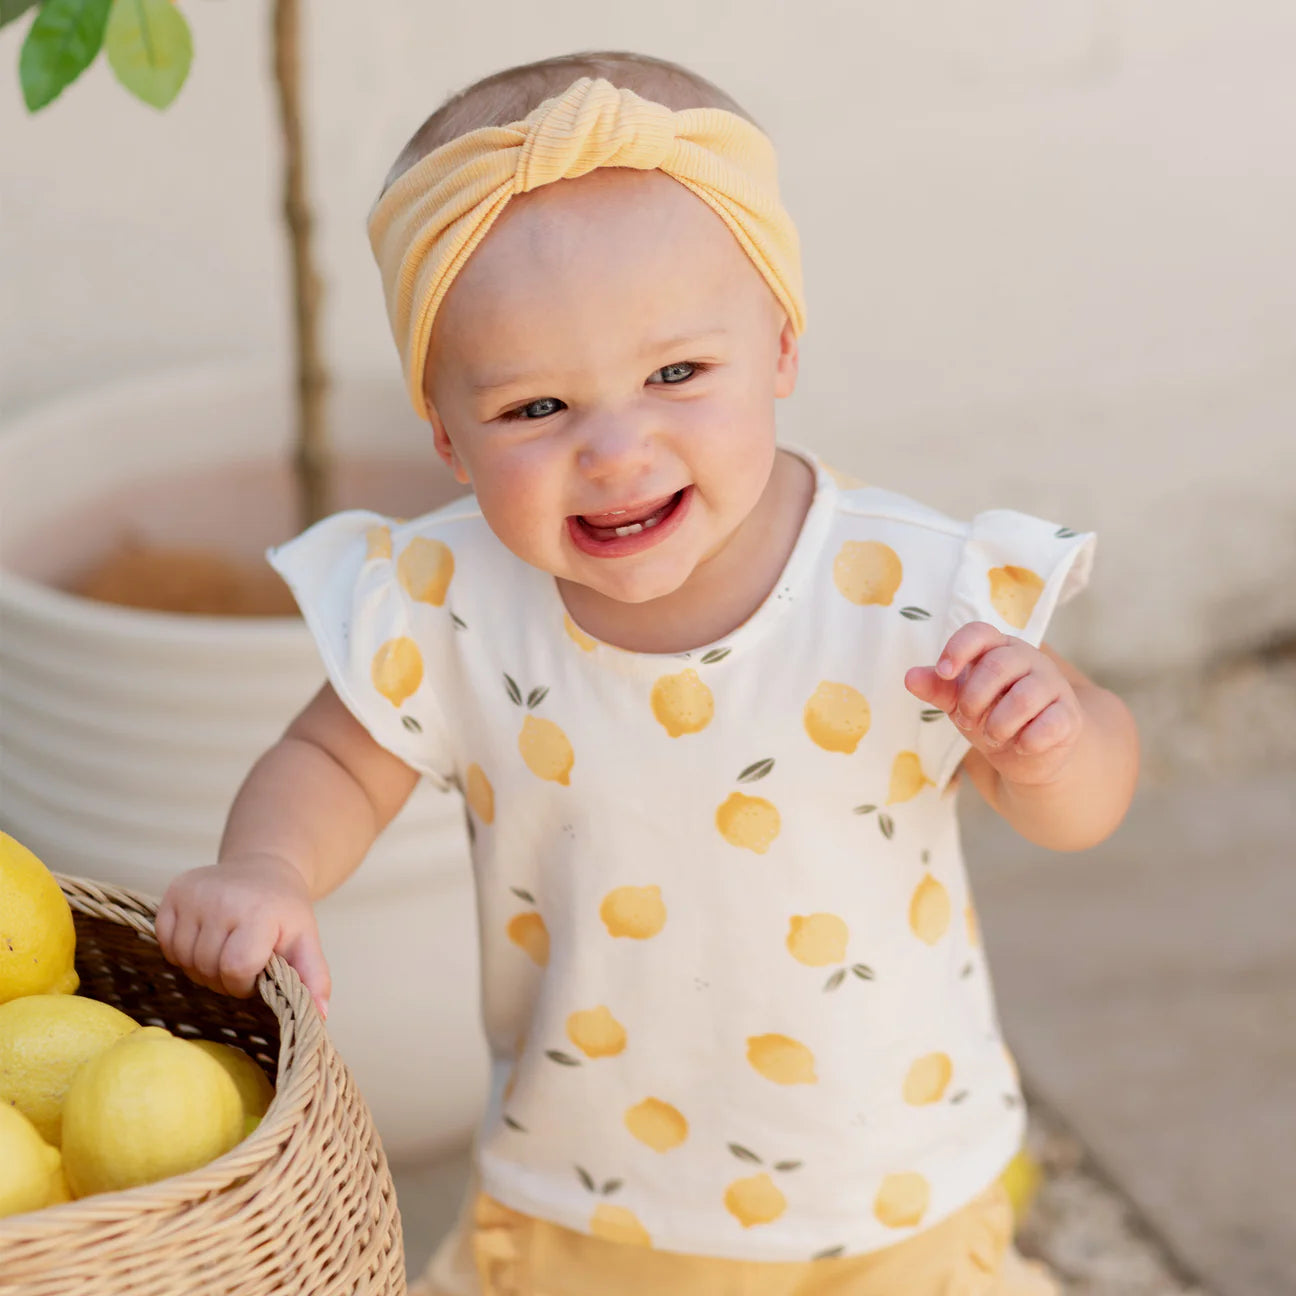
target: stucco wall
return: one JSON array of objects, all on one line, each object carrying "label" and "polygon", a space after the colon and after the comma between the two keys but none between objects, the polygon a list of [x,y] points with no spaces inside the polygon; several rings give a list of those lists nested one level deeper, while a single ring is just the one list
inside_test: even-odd
[{"label": "stucco wall", "polygon": [[[783,433],[862,475],[961,514],[1007,504],[1102,534],[1093,590],[1064,613],[1054,639],[1095,669],[1143,674],[1194,662],[1296,622],[1296,162],[1296,96],[1290,89],[1296,10],[1288,1],[1106,0],[928,0],[660,0],[650,7],[582,0],[473,6],[386,0],[381,5],[313,4],[308,17],[313,179],[328,292],[327,352],[340,369],[397,372],[362,222],[380,179],[403,140],[447,92],[505,64],[579,48],[630,47],[686,61],[728,88],[769,130],[781,149],[785,198],[802,230],[810,311],[799,393],[782,408]],[[266,4],[186,4],[198,55],[189,85],[163,115],[127,97],[102,62],[39,117],[26,117],[13,73],[23,21],[0,36],[0,354],[0,419],[64,389],[194,360],[281,354],[288,338],[276,170],[279,144],[268,76]]]}]

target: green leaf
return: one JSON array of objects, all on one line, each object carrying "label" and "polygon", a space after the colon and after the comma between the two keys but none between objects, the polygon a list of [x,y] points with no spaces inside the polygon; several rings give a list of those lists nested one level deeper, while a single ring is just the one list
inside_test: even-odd
[{"label": "green leaf", "polygon": [[601,1191],[601,1195],[608,1196],[614,1193],[623,1186],[623,1180],[614,1178],[607,1181],[603,1184]]},{"label": "green leaf", "polygon": [[422,728],[420,722],[413,716],[406,715],[401,718],[403,727],[413,733],[422,733]]},{"label": "green leaf", "polygon": [[8,24],[20,16],[39,1],[37,0],[0,0],[0,28]]},{"label": "green leaf", "polygon": [[921,853],[921,861],[924,866],[928,865],[930,861],[930,850],[924,849]]},{"label": "green leaf", "polygon": [[523,702],[522,694],[520,689],[516,682],[512,677],[505,673],[504,678],[508,694],[511,700],[517,705],[521,706]]},{"label": "green leaf", "polygon": [[520,1132],[527,1132],[524,1126],[523,1126],[509,1115],[505,1114],[503,1118],[504,1123],[510,1128]]},{"label": "green leaf", "polygon": [[920,716],[921,721],[927,723],[933,722],[942,718],[947,714],[939,708],[926,708],[921,711]]},{"label": "green leaf", "polygon": [[967,1099],[969,1095],[968,1090],[960,1090],[951,1096],[948,1101],[952,1104],[957,1104]]},{"label": "green leaf", "polygon": [[468,628],[466,623],[456,614],[452,612],[451,615],[451,619],[453,624],[456,629],[466,630]]},{"label": "green leaf", "polygon": [[718,662],[730,655],[732,649],[728,648],[720,648],[711,650],[705,653],[701,659],[701,664],[713,664]]},{"label": "green leaf", "polygon": [[24,100],[29,111],[34,112],[50,103],[90,65],[102,46],[112,0],[45,0],[28,32],[20,53],[19,70]]},{"label": "green leaf", "polygon": [[846,1248],[841,1245],[825,1249],[814,1254],[811,1258],[812,1261],[830,1260],[841,1257],[845,1252]]},{"label": "green leaf", "polygon": [[881,813],[878,817],[879,828],[883,834],[888,840],[892,838],[894,833],[894,821],[891,816],[885,813]]},{"label": "green leaf", "polygon": [[853,813],[860,815],[868,814],[873,812],[877,809],[877,805],[869,804],[867,805],[861,805],[854,808]]},{"label": "green leaf", "polygon": [[1065,526],[1060,528],[1054,533],[1056,538],[1072,538],[1079,533]]},{"label": "green leaf", "polygon": [[775,1163],[773,1167],[774,1171],[794,1171],[802,1166],[803,1162],[799,1160],[783,1160]]},{"label": "green leaf", "polygon": [[832,991],[836,989],[841,985],[847,974],[845,968],[839,968],[830,975],[823,987],[824,992]]},{"label": "green leaf", "polygon": [[533,895],[527,890],[517,887],[511,887],[511,892],[526,902],[534,905],[536,902]]},{"label": "green leaf", "polygon": [[873,980],[875,976],[874,972],[869,966],[862,964],[852,965],[851,971],[859,978],[863,980]]},{"label": "green leaf", "polygon": [[765,777],[772,772],[775,762],[773,758],[767,758],[749,765],[739,775],[737,781],[744,783],[754,782]]},{"label": "green leaf", "polygon": [[549,690],[547,686],[534,688],[526,699],[526,705],[527,709],[533,709],[541,703],[547,695]]},{"label": "green leaf", "polygon": [[558,1064],[570,1067],[577,1067],[581,1065],[579,1060],[561,1051],[560,1050],[545,1050],[545,1056]]},{"label": "green leaf", "polygon": [[757,1164],[763,1164],[759,1156],[744,1146],[729,1142],[728,1147],[732,1154],[742,1160],[751,1162]]},{"label": "green leaf", "polygon": [[115,0],[108,22],[104,46],[108,60],[119,81],[140,99],[158,109],[165,108],[175,99],[187,76],[192,62],[192,40],[187,22],[171,0]]},{"label": "green leaf", "polygon": [[932,614],[927,610],[916,606],[908,606],[900,609],[900,614],[907,619],[918,621],[930,619]]},{"label": "green leaf", "polygon": [[597,1186],[593,1178],[586,1169],[580,1166],[576,1166],[575,1168],[582,1183],[589,1192],[597,1192]]}]

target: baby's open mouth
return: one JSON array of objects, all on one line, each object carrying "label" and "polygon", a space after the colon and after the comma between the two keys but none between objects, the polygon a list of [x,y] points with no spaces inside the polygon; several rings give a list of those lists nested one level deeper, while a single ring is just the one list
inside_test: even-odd
[{"label": "baby's open mouth", "polygon": [[578,515],[575,520],[585,533],[599,541],[607,541],[620,537],[630,536],[657,526],[668,517],[680,502],[683,495],[682,491],[627,509],[615,510],[605,513]]}]

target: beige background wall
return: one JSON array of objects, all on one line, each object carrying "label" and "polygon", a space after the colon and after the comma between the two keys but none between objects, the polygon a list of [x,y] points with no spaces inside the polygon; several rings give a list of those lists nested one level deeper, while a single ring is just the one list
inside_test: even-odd
[{"label": "beige background wall", "polygon": [[[1102,534],[1093,590],[1064,614],[1055,638],[1093,668],[1149,674],[1256,641],[1296,618],[1296,104],[1291,77],[1296,11],[1289,1],[933,0],[658,0],[652,7],[592,0],[352,4],[315,2],[308,13],[313,178],[328,291],[327,351],[339,369],[397,372],[363,229],[366,210],[396,149],[445,93],[505,64],[579,48],[629,47],[686,61],[725,86],[756,115],[782,149],[785,198],[803,233],[810,313],[800,391],[783,409],[783,431],[852,470],[959,514],[1006,504]],[[0,35],[0,420],[66,389],[187,362],[283,354],[287,329],[277,183],[278,136],[268,78],[267,5],[186,3],[198,55],[191,81],[164,115],[139,105],[116,85],[103,61],[40,117],[27,118],[13,72],[23,22]]]}]

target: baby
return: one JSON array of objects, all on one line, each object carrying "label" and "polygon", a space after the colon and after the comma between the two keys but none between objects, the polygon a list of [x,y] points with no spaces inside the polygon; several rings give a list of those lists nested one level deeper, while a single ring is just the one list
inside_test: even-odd
[{"label": "baby", "polygon": [[1009,509],[957,521],[897,492],[841,478],[808,450],[776,440],[774,401],[793,392],[804,316],[796,234],[778,198],[773,147],[741,109],[711,83],[672,64],[627,54],[588,54],[514,68],[472,86],[433,114],[400,156],[369,225],[412,403],[430,424],[436,451],[473,495],[411,522],[355,511],[328,519],[272,553],[317,639],[329,681],[252,771],[233,805],[217,864],[177,879],[157,915],[163,951],[202,985],[245,996],[273,951],[290,961],[326,1013],[330,982],[311,907],[352,873],[422,776],[463,792],[473,852],[492,1077],[461,1221],[435,1258],[423,1290],[449,1296],[530,1292],[900,1296],[1054,1293],[1053,1280],[1011,1248],[1011,1209],[997,1177],[1022,1143],[1024,1117],[1015,1069],[1001,1038],[958,840],[955,786],[961,772],[1018,832],[1045,849],[1079,851],[1109,836],[1126,813],[1137,774],[1137,735],[1125,706],[1042,643],[1052,612],[1087,582],[1094,537]]}]

